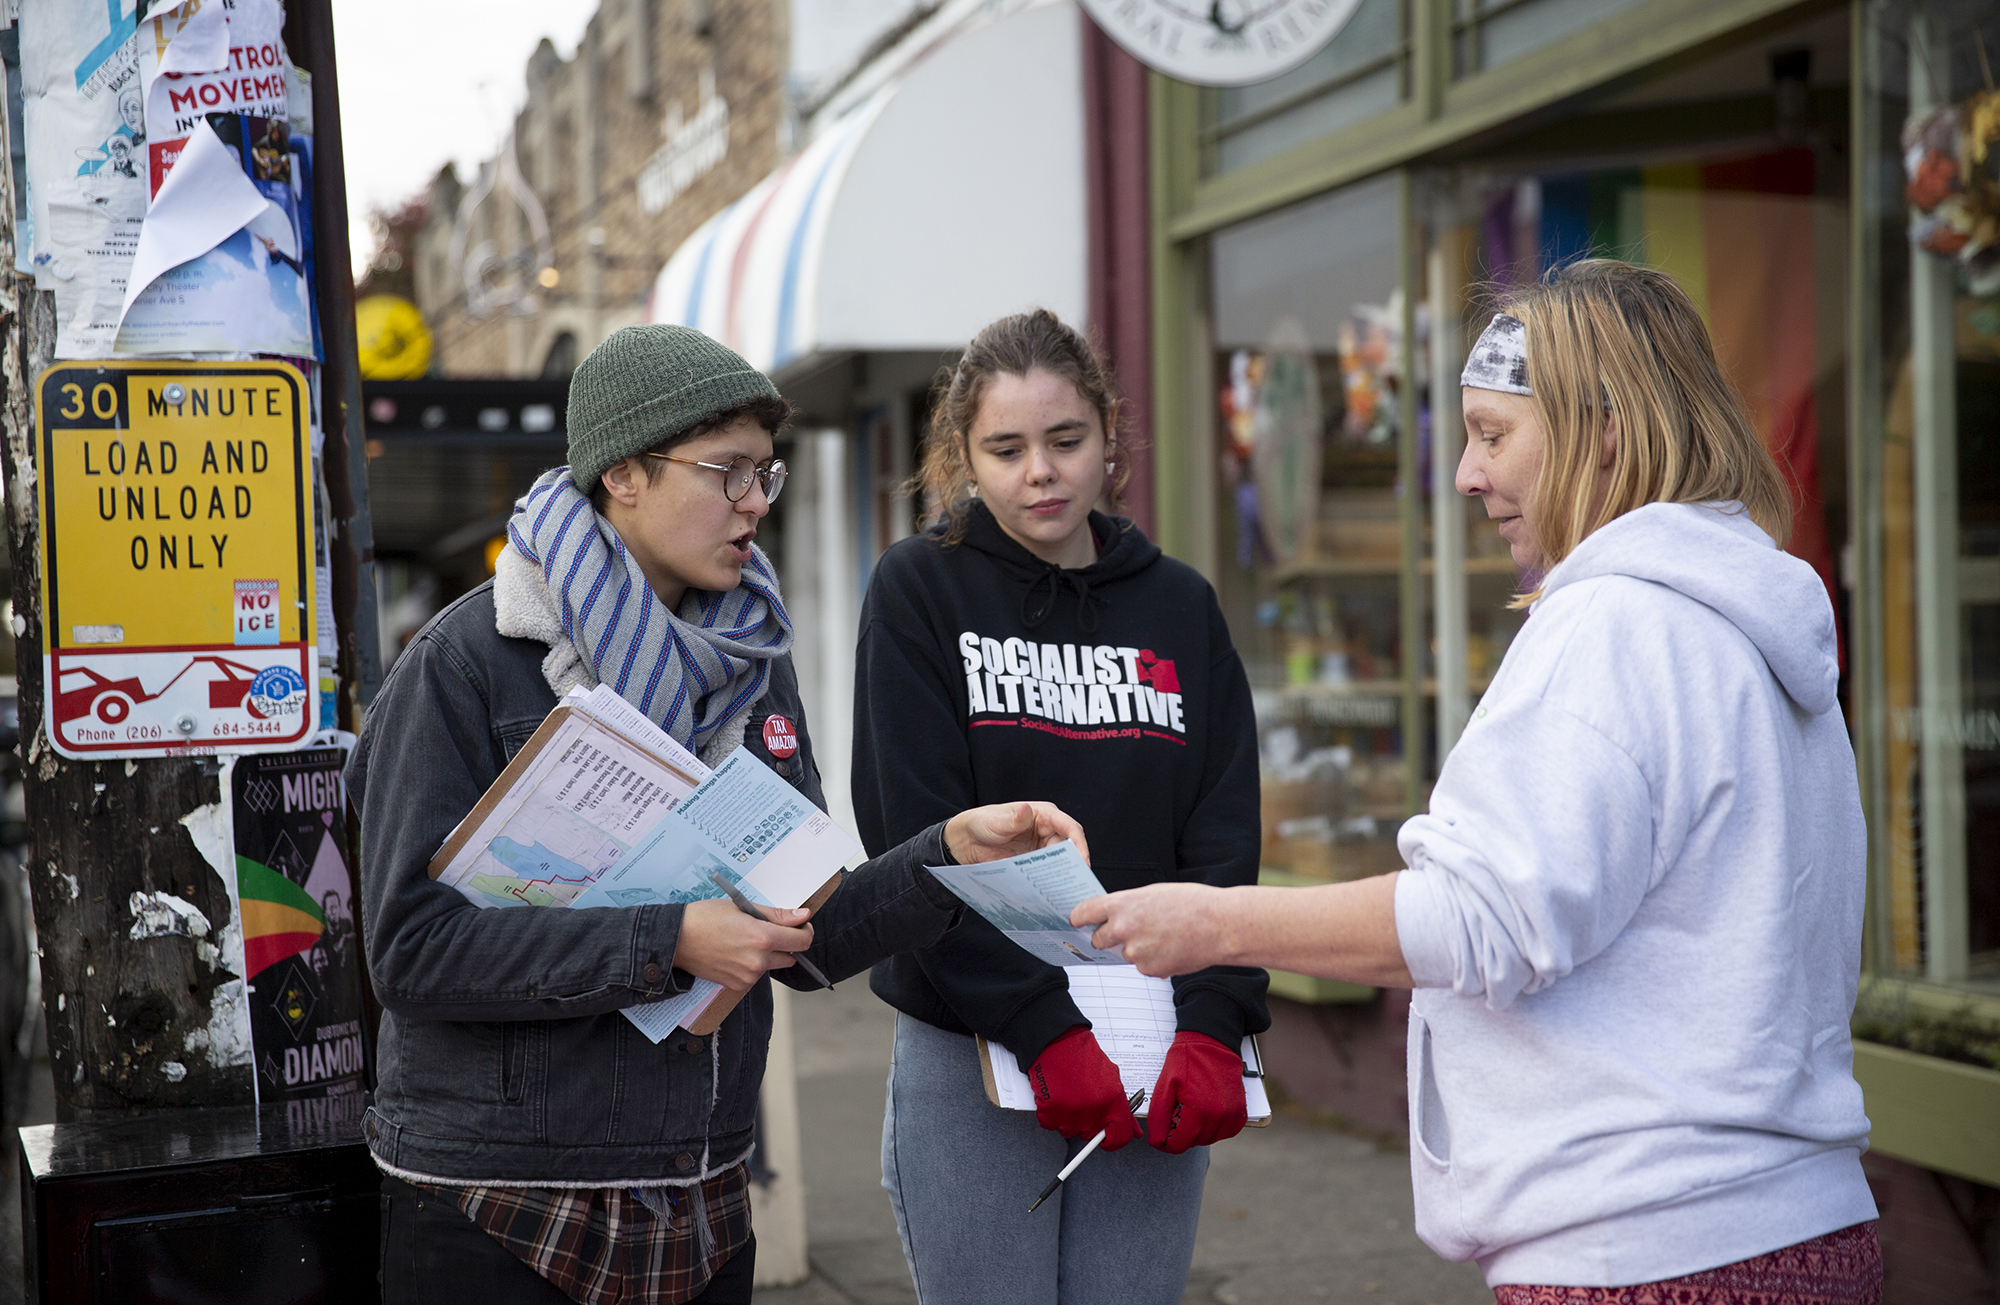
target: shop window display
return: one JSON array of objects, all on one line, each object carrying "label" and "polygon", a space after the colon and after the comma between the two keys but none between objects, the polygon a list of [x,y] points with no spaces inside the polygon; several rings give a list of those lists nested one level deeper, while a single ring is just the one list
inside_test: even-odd
[{"label": "shop window display", "polygon": [[1250,676],[1257,705],[1263,778],[1265,865],[1311,879],[1347,879],[1398,868],[1394,830],[1410,812],[1402,704],[1409,667],[1401,637],[1402,507],[1397,489],[1402,312],[1396,273],[1399,208],[1394,181],[1375,181],[1324,196],[1220,233],[1210,241],[1215,383],[1225,532],[1218,584]]},{"label": "shop window display", "polygon": [[1586,105],[1568,122],[1488,151],[1483,164],[1423,173],[1416,198],[1425,251],[1418,348],[1420,465],[1425,471],[1425,570],[1462,578],[1456,592],[1439,583],[1427,621],[1428,647],[1445,668],[1437,701],[1438,747],[1446,750],[1528,614],[1508,607],[1537,577],[1516,574],[1504,547],[1478,508],[1455,495],[1447,478],[1463,446],[1456,380],[1466,343],[1486,325],[1495,297],[1577,257],[1609,257],[1657,267],[1676,277],[1704,317],[1723,368],[1746,399],[1754,425],[1787,476],[1797,511],[1787,548],[1817,570],[1835,606],[1847,670],[1851,572],[1843,584],[1839,561],[1850,532],[1848,458],[1849,188],[1846,103],[1850,38],[1845,12],[1829,11],[1725,50],[1701,64],[1661,70]]},{"label": "shop window display", "polygon": [[[1528,615],[1508,607],[1525,585],[1495,532],[1439,478],[1456,459],[1456,367],[1499,291],[1572,257],[1609,256],[1661,267],[1686,286],[1793,491],[1798,517],[1787,547],[1821,574],[1836,611],[1842,686],[1871,825],[1870,970],[2000,995],[2000,430],[2000,11],[1974,0],[1870,0],[1854,45],[1847,11],[1830,11],[1609,93],[1574,122],[1486,149],[1476,163],[1422,170],[1412,178],[1415,310],[1405,315],[1398,266],[1397,181],[1375,179],[1235,225],[1208,238],[1218,523],[1217,581],[1256,691],[1263,765],[1266,867],[1302,879],[1345,879],[1395,868],[1394,829],[1423,800],[1451,738],[1448,705],[1469,713]],[[1399,493],[1399,469],[1415,466],[1409,505]],[[1415,324],[1406,378],[1403,321]]]},{"label": "shop window display", "polygon": [[1865,12],[1862,120],[1868,135],[1858,155],[1867,207],[1858,216],[1863,254],[1861,424],[1868,527],[1858,556],[1867,590],[1877,594],[1865,633],[1873,644],[1872,716],[1857,733],[1873,834],[1873,960],[1878,971],[2000,993],[2000,96],[1992,69],[2000,59],[2000,15],[1990,3],[1950,0],[1942,3],[1871,3]]},{"label": "shop window display", "polygon": [[[1219,232],[1208,246],[1222,522],[1220,585],[1257,693],[1264,779],[1266,866],[1305,879],[1345,879],[1396,868],[1395,827],[1425,801],[1438,764],[1528,616],[1509,605],[1535,578],[1517,574],[1503,540],[1451,486],[1459,435],[1456,379],[1465,341],[1483,325],[1494,294],[1574,257],[1615,256],[1669,270],[1693,296],[1761,434],[1783,465],[1800,511],[1788,547],[1819,571],[1845,627],[1848,599],[1836,566],[1849,532],[1847,457],[1848,252],[1845,114],[1802,112],[1800,90],[1839,87],[1846,77],[1846,26],[1835,14],[1624,91],[1606,109],[1655,115],[1644,151],[1583,156],[1524,140],[1515,166],[1493,151],[1485,165],[1420,174],[1412,191],[1425,278],[1407,315],[1397,270],[1399,205],[1393,177],[1362,183]],[[1690,105],[1742,104],[1766,96],[1772,108],[1708,143],[1675,140]],[[1435,431],[1433,390],[1444,390]]]},{"label": "shop window display", "polygon": [[[1455,298],[1465,311],[1462,340],[1483,327],[1492,295],[1533,280],[1554,263],[1585,257],[1612,257],[1654,266],[1674,275],[1702,312],[1725,370],[1749,404],[1754,425],[1788,477],[1798,511],[1787,549],[1815,566],[1838,609],[1845,602],[1835,577],[1835,538],[1845,535],[1845,170],[1824,165],[1825,147],[1804,145],[1669,155],[1643,165],[1458,176],[1441,179],[1437,209],[1439,237],[1452,256],[1431,262],[1460,272]],[[1474,509],[1465,565],[1470,596],[1467,650],[1475,695],[1519,621],[1504,605],[1532,578],[1515,576],[1503,544]]]}]

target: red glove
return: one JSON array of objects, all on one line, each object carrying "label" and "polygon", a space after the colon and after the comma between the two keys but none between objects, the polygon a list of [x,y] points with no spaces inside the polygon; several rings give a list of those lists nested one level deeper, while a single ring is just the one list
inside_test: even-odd
[{"label": "red glove", "polygon": [[1089,1028],[1076,1025],[1047,1046],[1027,1073],[1034,1093],[1038,1124],[1069,1138],[1087,1138],[1104,1128],[1106,1136],[1101,1149],[1115,1151],[1139,1135],[1139,1126],[1131,1111],[1117,1068],[1102,1051]]},{"label": "red glove", "polygon": [[1236,1135],[1248,1122],[1240,1054],[1206,1034],[1182,1029],[1177,1033],[1149,1102],[1147,1139],[1150,1145],[1171,1154],[1179,1154],[1194,1146],[1208,1145]]}]

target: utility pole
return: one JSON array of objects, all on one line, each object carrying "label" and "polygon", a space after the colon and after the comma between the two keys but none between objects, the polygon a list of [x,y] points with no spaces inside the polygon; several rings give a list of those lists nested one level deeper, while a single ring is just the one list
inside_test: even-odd
[{"label": "utility pole", "polygon": [[[27,819],[33,842],[27,868],[41,951],[44,1004],[59,1120],[67,1122],[124,1111],[251,1104],[256,1098],[244,985],[223,939],[241,924],[225,877],[227,838],[218,758],[183,756],[84,762],[59,755],[49,742],[45,712],[35,379],[54,359],[57,326],[54,295],[36,290],[33,277],[15,274],[15,175],[0,166],[0,467],[5,474],[7,530],[13,558],[13,612]],[[321,369],[323,466],[333,516],[329,560],[340,654],[338,725],[352,731],[378,678],[365,456],[362,447],[330,0],[289,0],[284,36],[294,62],[312,76],[317,156],[311,199],[317,240],[316,285],[326,357]]]},{"label": "utility pole", "polygon": [[[0,459],[6,482],[25,798],[32,845],[27,870],[41,950],[46,1021],[59,1117],[66,1120],[132,1108],[249,1103],[255,1099],[247,1040],[212,1045],[211,1027],[236,1027],[214,1010],[215,995],[235,977],[222,964],[214,943],[233,915],[227,886],[197,848],[182,818],[211,808],[220,819],[218,767],[212,759],[175,758],[85,763],[61,757],[51,748],[44,725],[40,548],[32,378],[52,361],[57,324],[53,294],[35,291],[33,278],[12,273],[16,238],[12,174],[0,210],[0,261],[6,288],[0,296],[0,389],[4,389],[6,437]],[[203,916],[157,936],[134,938],[133,895],[159,892],[189,904]]]}]

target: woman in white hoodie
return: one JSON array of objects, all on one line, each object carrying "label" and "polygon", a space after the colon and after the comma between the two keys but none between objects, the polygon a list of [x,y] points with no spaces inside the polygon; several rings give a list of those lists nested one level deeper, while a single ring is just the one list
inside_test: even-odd
[{"label": "woman in white hoodie", "polygon": [[1875,1209],[1859,1163],[1868,1132],[1847,1029],[1857,988],[1864,887],[1864,831],[1852,753],[1839,706],[1834,614],[1817,573],[1780,550],[1791,512],[1783,478],[1721,372],[1700,315],[1669,276],[1617,262],[1574,263],[1510,297],[1476,346],[1462,376],[1468,443],[1456,483],[1483,501],[1522,570],[1544,576],[1520,601],[1533,611],[1439,776],[1429,811],[1402,827],[1403,872],[1310,890],[1158,885],[1083,902],[1073,917],[1150,974],[1176,974],[1215,964],[1256,965],[1416,990],[1407,1044],[1418,1233],[1446,1258],[1477,1260],[1502,1304],[1738,1300],[1868,1305],[1881,1297]]}]

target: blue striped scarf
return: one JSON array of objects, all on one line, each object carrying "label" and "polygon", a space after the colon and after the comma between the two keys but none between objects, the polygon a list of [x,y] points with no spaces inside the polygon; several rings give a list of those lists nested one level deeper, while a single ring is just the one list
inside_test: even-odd
[{"label": "blue striped scarf", "polygon": [[693,751],[764,694],[773,660],[791,651],[794,631],[768,558],[756,548],[737,589],[724,593],[688,589],[676,615],[665,608],[615,531],[574,484],[565,466],[544,473],[516,506],[507,531],[513,547],[539,567],[560,610],[565,634],[602,682]]}]

